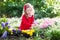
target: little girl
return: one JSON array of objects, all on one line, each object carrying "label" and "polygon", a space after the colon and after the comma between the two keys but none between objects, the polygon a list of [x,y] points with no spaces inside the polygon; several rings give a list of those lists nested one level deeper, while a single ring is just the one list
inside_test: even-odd
[{"label": "little girl", "polygon": [[31,29],[31,28],[34,24],[33,25],[34,19],[34,11],[33,7],[30,3],[26,3],[23,8],[22,20],[19,28],[21,30],[27,30]]}]

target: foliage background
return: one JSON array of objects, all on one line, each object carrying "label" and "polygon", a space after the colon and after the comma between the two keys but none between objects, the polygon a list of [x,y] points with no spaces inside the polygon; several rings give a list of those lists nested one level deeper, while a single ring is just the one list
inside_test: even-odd
[{"label": "foliage background", "polygon": [[48,17],[52,18],[53,17],[60,16],[60,0],[0,0],[0,17],[3,17],[1,16],[6,15],[8,17],[20,17],[22,13],[24,3],[25,4],[26,3],[30,3],[34,6],[35,12],[35,18],[39,18]]}]

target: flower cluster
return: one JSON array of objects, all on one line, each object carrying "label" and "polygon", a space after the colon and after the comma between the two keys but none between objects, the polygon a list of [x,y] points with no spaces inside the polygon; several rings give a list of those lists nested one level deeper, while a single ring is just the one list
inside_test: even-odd
[{"label": "flower cluster", "polygon": [[8,22],[4,23],[3,21],[1,24],[3,29],[4,28],[6,27],[10,28],[10,25],[9,27]]},{"label": "flower cluster", "polygon": [[30,30],[22,30],[22,33],[26,33],[28,35],[32,36],[35,31],[32,29]]},{"label": "flower cluster", "polygon": [[51,19],[46,19],[48,20],[44,20],[44,22],[40,24],[40,28],[47,28],[47,27],[52,25],[56,22],[55,21]]},{"label": "flower cluster", "polygon": [[3,21],[1,24],[3,32],[4,32],[2,36],[0,37],[5,38],[7,37],[7,32],[8,34],[7,30],[11,27],[8,25],[8,22],[4,23]]}]

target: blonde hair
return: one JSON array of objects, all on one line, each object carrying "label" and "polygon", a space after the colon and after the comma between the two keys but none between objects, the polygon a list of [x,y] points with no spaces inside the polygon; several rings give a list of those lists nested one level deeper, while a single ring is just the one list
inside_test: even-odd
[{"label": "blonde hair", "polygon": [[[32,15],[34,15],[35,12],[34,9],[33,5],[29,4],[31,3],[26,3],[23,8],[23,10],[21,18],[25,13],[27,8],[30,8],[28,7],[32,8],[32,13],[33,11]],[[25,5],[26,7],[26,9],[24,9]]]}]

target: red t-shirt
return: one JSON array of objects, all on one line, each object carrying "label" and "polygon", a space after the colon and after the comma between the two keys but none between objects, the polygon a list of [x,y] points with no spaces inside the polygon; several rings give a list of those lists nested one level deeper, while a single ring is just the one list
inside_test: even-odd
[{"label": "red t-shirt", "polygon": [[20,26],[19,29],[22,30],[26,30],[31,29],[31,25],[33,24],[34,20],[34,16],[27,18],[24,14],[22,17],[22,21]]}]

